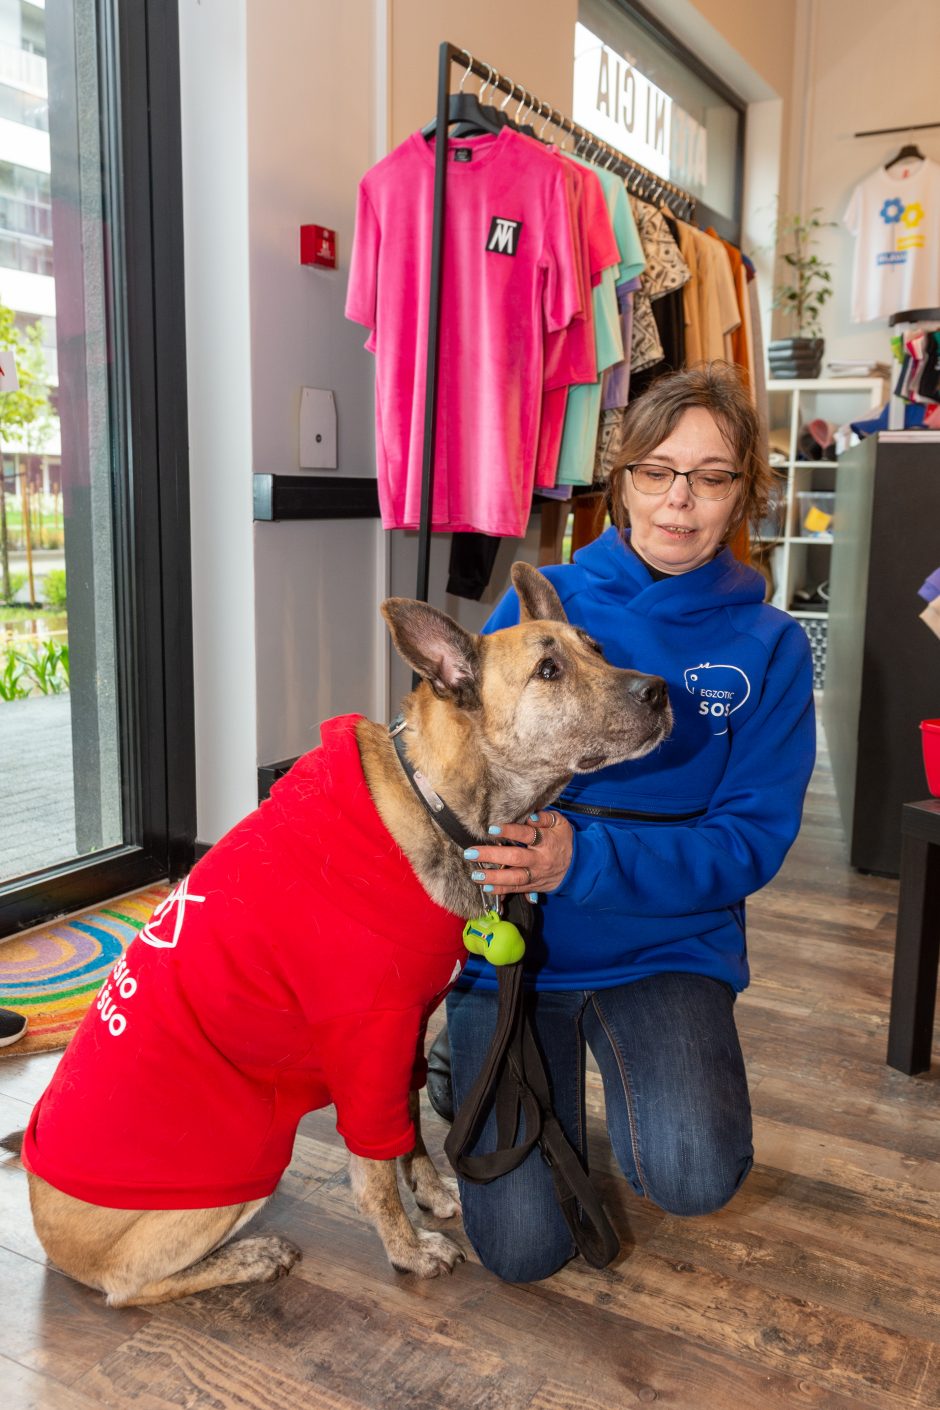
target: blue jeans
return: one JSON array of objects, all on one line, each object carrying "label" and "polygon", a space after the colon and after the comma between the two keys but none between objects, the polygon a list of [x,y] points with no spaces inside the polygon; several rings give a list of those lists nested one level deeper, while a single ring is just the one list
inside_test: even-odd
[{"label": "blue jeans", "polygon": [[[734,994],[724,983],[696,974],[664,973],[610,989],[529,994],[530,1013],[550,1084],[554,1109],[571,1143],[586,1157],[585,1100],[585,1042],[595,1057],[603,1079],[609,1140],[621,1169],[634,1192],[676,1215],[701,1215],[723,1207],[741,1185],[752,1165],[751,1118],[746,1076],[733,1014]],[[483,1186],[460,1180],[464,1228],[483,1265],[506,1281],[523,1282],[548,1278],[576,1253],[573,1241],[555,1200],[551,1172],[537,1147],[516,1170]],[[492,992],[454,990],[446,999],[455,1102],[460,1105],[480,1070],[495,1027],[497,996]],[[483,1152],[495,1149],[495,1117],[492,1112],[474,1150]]]}]

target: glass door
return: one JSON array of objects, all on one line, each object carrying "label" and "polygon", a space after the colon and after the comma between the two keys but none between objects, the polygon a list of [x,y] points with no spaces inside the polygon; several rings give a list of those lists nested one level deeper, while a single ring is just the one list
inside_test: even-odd
[{"label": "glass door", "polygon": [[[186,482],[177,39],[159,0],[0,0],[0,792],[0,935],[184,869],[191,859],[193,838],[192,699]],[[174,369],[161,400],[156,369],[166,360]],[[169,713],[178,729],[168,738]]]}]

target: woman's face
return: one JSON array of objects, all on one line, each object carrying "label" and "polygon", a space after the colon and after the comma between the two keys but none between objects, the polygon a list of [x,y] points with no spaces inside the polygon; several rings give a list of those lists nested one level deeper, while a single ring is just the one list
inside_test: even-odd
[{"label": "woman's face", "polygon": [[[650,565],[671,575],[687,572],[709,562],[721,546],[727,527],[739,504],[742,480],[735,481],[733,491],[723,500],[708,500],[693,495],[686,479],[678,475],[670,488],[655,496],[636,491],[629,471],[623,478],[624,501],[630,518],[633,546]],[[686,471],[697,469],[741,470],[710,411],[696,406],[686,411],[669,437],[642,458],[644,463]]]}]

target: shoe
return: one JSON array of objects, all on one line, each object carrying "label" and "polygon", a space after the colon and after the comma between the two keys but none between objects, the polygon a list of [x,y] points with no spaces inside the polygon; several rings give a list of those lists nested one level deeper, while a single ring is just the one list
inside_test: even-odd
[{"label": "shoe", "polygon": [[13,1044],[25,1035],[28,1027],[28,1021],[26,1017],[14,1011],[0,1008],[0,1048]]},{"label": "shoe", "polygon": [[452,1124],[454,1117],[454,1105],[448,1030],[443,1027],[429,1050],[426,1088],[429,1101],[434,1111],[446,1122]]}]

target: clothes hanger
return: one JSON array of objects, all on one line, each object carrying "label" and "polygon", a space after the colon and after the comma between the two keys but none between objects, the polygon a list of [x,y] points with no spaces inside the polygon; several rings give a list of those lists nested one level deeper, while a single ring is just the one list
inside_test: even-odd
[{"label": "clothes hanger", "polygon": [[900,162],[917,160],[920,161],[925,160],[924,155],[915,143],[906,143],[895,156],[885,163],[884,169],[887,171]]},{"label": "clothes hanger", "polygon": [[[536,135],[538,140],[549,145],[551,141],[545,135],[546,129],[552,120],[553,114],[553,110],[549,104],[545,103],[544,108],[546,111],[541,127]],[[539,109],[539,116],[543,115],[543,106],[540,102]]]},{"label": "clothes hanger", "polygon": [[[501,75],[487,64],[488,75],[481,84],[477,99],[482,116],[493,126],[485,130],[498,132],[508,125],[506,115],[492,104],[483,101],[487,89],[492,85],[495,94],[498,90]],[[475,117],[460,123],[451,134],[458,138],[471,135],[479,131],[480,123]]]},{"label": "clothes hanger", "polygon": [[[534,112],[534,100],[520,83],[519,88],[521,95],[514,114],[511,118],[508,113],[504,114],[505,122],[516,130],[532,138],[536,138],[536,132],[529,119]],[[511,89],[510,94],[500,106],[500,112],[505,108],[515,90],[515,82],[511,81]]]},{"label": "clothes hanger", "polygon": [[[464,92],[464,84],[472,69],[473,58],[468,51],[464,51],[470,61],[462,77],[458,92],[450,96],[448,112],[448,124],[462,124],[453,135],[462,136],[484,133],[498,134],[504,125],[494,116],[496,110],[481,104],[482,95],[492,80],[495,71],[487,64],[488,75],[481,85],[479,94]],[[422,136],[428,140],[436,134],[436,118],[421,129]]]}]

